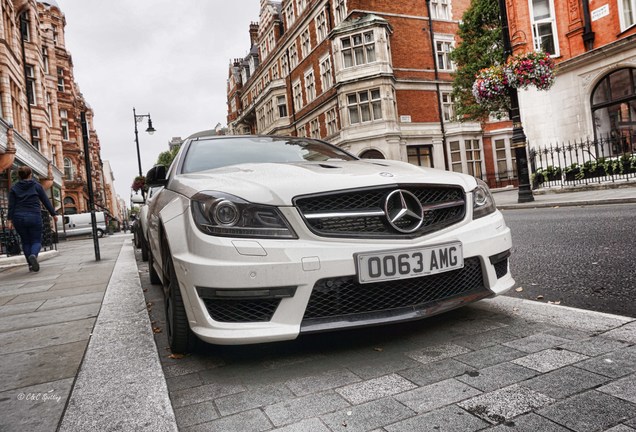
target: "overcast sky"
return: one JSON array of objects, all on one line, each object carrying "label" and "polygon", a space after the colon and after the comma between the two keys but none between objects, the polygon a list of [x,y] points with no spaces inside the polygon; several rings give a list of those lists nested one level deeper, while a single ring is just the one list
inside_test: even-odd
[{"label": "overcast sky", "polygon": [[133,106],[138,114],[150,114],[156,132],[151,136],[145,132],[147,120],[138,124],[143,174],[152,167],[159,153],[166,150],[172,137],[179,136],[183,138],[197,131],[214,128],[217,123],[226,124],[226,83],[230,59],[245,56],[249,49],[249,23],[258,20],[260,0],[56,0],[66,18],[65,36],[67,49],[72,55],[75,81],[94,112],[94,125],[100,140],[102,159],[110,161],[114,175],[116,192],[128,203],[131,185],[138,171],[134,133]]}]

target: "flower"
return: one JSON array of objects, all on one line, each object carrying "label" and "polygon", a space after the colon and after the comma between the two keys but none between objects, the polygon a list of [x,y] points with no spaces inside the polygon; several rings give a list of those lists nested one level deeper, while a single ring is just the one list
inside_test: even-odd
[{"label": "flower", "polygon": [[145,177],[143,176],[136,176],[131,186],[131,189],[136,192],[140,190],[145,190]]},{"label": "flower", "polygon": [[503,71],[510,86],[519,89],[527,89],[530,85],[534,86],[539,90],[548,90],[553,84],[555,79],[554,70],[555,63],[548,53],[537,51],[532,52],[518,55],[510,57],[504,66]]},{"label": "flower", "polygon": [[503,109],[508,106],[509,99],[508,92],[509,88],[508,81],[501,66],[492,66],[492,67],[481,70],[477,75],[472,88],[472,93],[477,103],[483,106],[490,111],[497,111]]}]

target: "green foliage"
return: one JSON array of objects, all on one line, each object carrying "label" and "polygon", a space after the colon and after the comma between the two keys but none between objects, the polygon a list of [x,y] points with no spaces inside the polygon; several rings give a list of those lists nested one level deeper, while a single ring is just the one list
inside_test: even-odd
[{"label": "green foliage", "polygon": [[180,147],[176,146],[171,149],[172,150],[165,151],[159,154],[156,164],[159,165],[164,165],[165,167],[169,167],[176,156],[178,152]]},{"label": "green foliage", "polygon": [[456,112],[460,120],[467,121],[481,121],[490,114],[485,108],[477,104],[472,93],[472,89],[477,73],[481,70],[490,66],[503,64],[505,60],[503,52],[502,30],[500,25],[498,0],[472,0],[471,5],[463,15],[458,34],[462,41],[450,55],[457,66],[457,71],[454,75],[453,88],[453,95],[455,102]]}]

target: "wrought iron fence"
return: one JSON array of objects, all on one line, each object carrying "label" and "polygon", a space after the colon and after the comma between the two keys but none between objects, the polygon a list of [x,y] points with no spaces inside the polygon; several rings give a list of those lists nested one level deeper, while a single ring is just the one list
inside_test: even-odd
[{"label": "wrought iron fence", "polygon": [[[0,207],[0,257],[5,256],[9,256],[20,255],[22,252],[20,238],[15,229],[9,229],[6,217],[8,211],[4,208]],[[52,226],[52,219],[47,211],[42,211],[43,226],[42,241],[42,251],[57,249],[57,238],[56,227]]]},{"label": "wrought iron fence", "polygon": [[491,189],[496,188],[501,188],[509,186],[518,187],[518,179],[517,175],[516,170],[510,170],[508,171],[501,171],[494,174],[490,173],[484,173],[477,177],[486,182]]},{"label": "wrought iron fence", "polygon": [[571,185],[611,182],[622,179],[636,178],[636,143],[631,143],[624,137],[614,138],[588,139],[536,147],[530,149],[529,154],[532,175],[531,180],[533,188],[544,187],[561,187]]}]

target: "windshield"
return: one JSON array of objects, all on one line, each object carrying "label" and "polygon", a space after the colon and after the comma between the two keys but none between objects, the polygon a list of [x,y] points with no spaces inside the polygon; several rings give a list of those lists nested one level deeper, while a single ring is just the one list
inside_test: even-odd
[{"label": "windshield", "polygon": [[299,138],[256,137],[215,138],[198,140],[191,143],[187,151],[181,172],[189,173],[207,170],[232,165],[247,163],[290,163],[306,161],[319,162],[334,160],[357,160],[354,156],[332,145],[315,140]]}]

